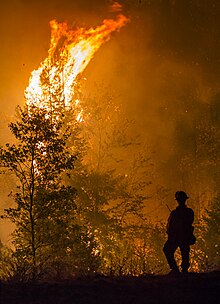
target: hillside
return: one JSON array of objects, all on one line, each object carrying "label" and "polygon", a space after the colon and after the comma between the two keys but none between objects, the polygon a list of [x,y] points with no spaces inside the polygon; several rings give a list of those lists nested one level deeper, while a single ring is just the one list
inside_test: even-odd
[{"label": "hillside", "polygon": [[79,304],[134,304],[145,303],[150,304],[167,303],[172,304],[176,303],[181,304],[189,304],[193,303],[198,304],[220,303],[219,295],[220,285],[220,272],[212,272],[210,273],[190,274],[186,276],[175,277],[163,276],[127,277],[109,278],[111,277],[82,278],[65,282],[37,283],[33,284],[15,283],[1,283],[1,304],[44,304],[48,303],[55,304],[68,304],[72,303]]}]

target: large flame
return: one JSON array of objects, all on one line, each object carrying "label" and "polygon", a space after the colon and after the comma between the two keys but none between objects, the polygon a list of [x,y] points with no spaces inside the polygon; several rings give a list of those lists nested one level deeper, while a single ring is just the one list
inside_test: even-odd
[{"label": "large flame", "polygon": [[110,39],[110,34],[113,32],[118,30],[128,22],[128,18],[121,14],[119,14],[116,20],[110,19],[104,20],[102,24],[95,28],[86,29],[82,28],[73,29],[69,29],[67,23],[59,23],[55,20],[50,21],[51,35],[50,47],[47,58],[41,63],[39,68],[33,71],[31,75],[29,85],[26,89],[25,94],[27,104],[33,103],[40,107],[47,107],[58,99],[62,100],[62,101],[65,106],[69,106],[76,98],[74,90],[75,89],[77,75],[81,74],[101,45]]}]

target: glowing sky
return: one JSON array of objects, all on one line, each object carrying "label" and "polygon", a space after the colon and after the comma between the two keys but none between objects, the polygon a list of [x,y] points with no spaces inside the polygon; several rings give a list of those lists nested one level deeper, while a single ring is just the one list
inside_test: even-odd
[{"label": "glowing sky", "polygon": [[[87,74],[95,73],[95,77],[111,82],[113,77],[124,95],[135,97],[136,103],[128,100],[129,104],[145,106],[147,99],[154,98],[156,89],[166,84],[166,78],[171,74],[181,74],[183,79],[189,68],[191,73],[196,74],[202,83],[205,83],[211,87],[218,86],[220,71],[220,61],[219,56],[220,42],[219,38],[220,24],[219,18],[220,6],[219,1],[197,0],[154,0],[150,1],[144,0],[129,0],[120,2],[124,4],[124,13],[131,17],[132,23],[111,41],[99,54]],[[98,0],[94,1],[60,1],[56,0],[38,1],[13,0],[1,2],[1,16],[0,20],[1,42],[0,99],[2,105],[15,105],[19,103],[31,72],[45,56],[48,48],[49,40],[49,20],[55,18],[61,21],[65,20],[73,24],[77,22],[89,26],[98,24],[102,19],[110,16],[109,7],[111,1]],[[135,79],[137,86],[138,92],[134,93],[133,85]],[[105,69],[102,68],[105,62]]]},{"label": "glowing sky", "polygon": [[[192,84],[198,88],[200,99],[206,99],[218,89],[220,73],[220,41],[219,37],[220,29],[220,23],[219,19],[220,5],[218,1],[204,0],[150,0],[129,0],[120,2],[124,5],[124,12],[132,19],[131,23],[102,48],[86,71],[89,81],[104,81],[111,84],[120,94],[122,99],[139,118],[143,128],[147,128],[146,115],[150,113],[149,124],[154,123],[159,133],[157,111],[162,107],[172,108],[171,112],[175,112],[175,99],[179,98],[180,92]],[[108,9],[112,1],[97,0],[93,1],[69,0],[63,1],[53,0],[41,1],[12,0],[1,2],[0,23],[1,41],[0,56],[1,60],[0,79],[0,100],[2,108],[11,113],[16,105],[22,103],[23,91],[27,84],[30,74],[46,56],[49,44],[49,20],[56,18],[59,21],[66,21],[71,24],[78,23],[86,26],[97,25],[105,18],[114,16]]]}]

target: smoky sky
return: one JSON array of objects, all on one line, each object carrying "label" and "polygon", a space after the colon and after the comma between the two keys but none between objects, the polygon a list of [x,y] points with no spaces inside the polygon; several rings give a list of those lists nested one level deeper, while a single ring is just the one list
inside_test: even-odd
[{"label": "smoky sky", "polygon": [[[159,102],[158,92],[166,89],[166,85],[170,89],[171,83],[176,78],[171,95],[175,93],[182,80],[184,86],[187,81],[197,82],[198,86],[206,86],[214,89],[218,87],[220,72],[220,41],[219,37],[220,29],[219,15],[220,11],[220,5],[219,1],[197,0],[136,0],[121,1],[124,7],[123,13],[132,20],[121,32],[114,35],[111,41],[102,48],[88,68],[88,74],[95,74],[90,81],[102,79],[118,86],[124,97],[131,96],[136,99],[136,103],[128,98],[127,103],[134,109],[137,102],[139,106],[146,104],[148,100]],[[109,11],[109,6],[114,2],[101,0],[89,1],[70,0],[62,1],[43,1],[13,0],[1,2],[0,28],[1,38],[1,62],[0,77],[1,85],[0,94],[2,106],[9,107],[21,102],[23,91],[28,82],[31,71],[46,57],[49,44],[49,20],[68,21],[71,25],[78,24],[89,26],[98,25],[104,18],[115,17]]]}]

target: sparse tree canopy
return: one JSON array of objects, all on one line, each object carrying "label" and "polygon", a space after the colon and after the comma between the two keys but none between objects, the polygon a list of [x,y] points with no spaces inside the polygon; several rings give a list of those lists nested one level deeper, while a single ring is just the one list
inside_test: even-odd
[{"label": "sparse tree canopy", "polygon": [[18,117],[16,122],[9,125],[11,131],[17,140],[15,144],[6,144],[6,148],[1,148],[0,153],[1,167],[3,171],[8,170],[17,177],[17,192],[13,194],[15,201],[15,206],[6,210],[6,217],[10,219],[16,226],[14,236],[15,254],[22,260],[27,272],[31,272],[32,277],[35,278],[42,263],[42,252],[43,248],[48,250],[55,240],[58,247],[60,241],[65,242],[65,238],[66,232],[64,228],[67,223],[67,219],[74,211],[76,207],[74,203],[74,199],[75,189],[69,186],[65,186],[62,181],[62,175],[73,169],[76,157],[68,148],[66,143],[70,133],[68,129],[64,130],[63,125],[64,113],[57,117],[53,117],[49,111],[45,109],[41,109],[31,105],[22,109],[18,107]]}]

